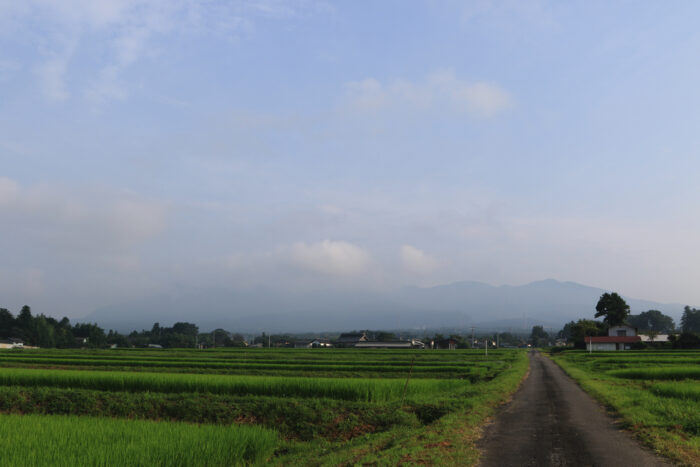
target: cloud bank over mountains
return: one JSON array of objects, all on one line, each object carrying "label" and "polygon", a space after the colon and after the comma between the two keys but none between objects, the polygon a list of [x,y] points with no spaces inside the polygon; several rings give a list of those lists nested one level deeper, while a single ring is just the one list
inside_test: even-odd
[{"label": "cloud bank over mountains", "polygon": [[[270,332],[336,332],[365,329],[399,329],[416,331],[445,328],[464,332],[473,325],[481,331],[498,331],[529,332],[533,325],[542,325],[555,331],[571,320],[592,319],[595,312],[595,305],[603,290],[572,283],[544,280],[520,286],[493,286],[477,282],[464,282],[425,288],[410,287],[359,294],[348,290],[280,290],[273,287],[260,286],[252,289],[184,289],[172,294],[155,296],[103,308],[87,316],[87,320],[125,332],[135,329],[149,329],[154,322],[169,325],[177,321],[193,321],[204,329],[224,327],[230,330],[249,333]],[[656,308],[678,320],[683,306],[627,298],[633,314]]]},{"label": "cloud bank over mountains", "polygon": [[697,18],[700,7],[689,3],[633,10],[617,4],[489,3],[424,2],[407,9],[390,2],[110,0],[0,1],[0,259],[0,306],[16,310],[28,303],[38,313],[78,318],[109,305],[177,295],[189,289],[264,290],[269,296],[343,294],[343,302],[362,305],[406,286],[427,287],[469,280],[492,284],[525,284],[548,276],[663,302],[700,304],[696,281],[700,266],[700,218],[694,214],[700,201],[697,112],[700,105]]}]

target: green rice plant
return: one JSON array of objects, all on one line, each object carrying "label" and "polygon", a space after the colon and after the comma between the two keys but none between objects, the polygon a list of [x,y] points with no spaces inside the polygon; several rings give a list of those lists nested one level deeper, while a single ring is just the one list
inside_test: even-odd
[{"label": "green rice plant", "polygon": [[13,415],[0,415],[0,455],[3,465],[103,466],[123,465],[144,466],[166,465],[173,466],[220,466],[262,464],[272,455],[278,443],[278,436],[274,431],[258,427],[196,425],[168,422],[136,421],[101,418],[65,416]]},{"label": "green rice plant", "polygon": [[700,367],[659,367],[655,368],[634,368],[608,371],[607,373],[618,378],[630,379],[653,380],[669,380],[700,379]]},{"label": "green rice plant", "polygon": [[697,401],[700,401],[700,385],[696,382],[675,382],[673,383],[660,383],[654,384],[649,388],[652,393],[664,397],[683,399],[689,399]]},{"label": "green rice plant", "polygon": [[[131,372],[113,371],[86,371],[1,368],[0,373],[0,385],[69,387],[113,391],[129,391],[134,392],[147,391],[173,393],[184,392],[206,392],[219,394],[284,396],[295,397],[324,397],[334,399],[361,401],[389,401],[401,398],[404,390],[404,381],[400,379],[369,379],[242,376]],[[417,379],[412,381],[406,388],[408,397],[420,398],[465,388],[469,383],[462,380]]]},{"label": "green rice plant", "polygon": [[[403,370],[408,371],[410,367],[410,362],[403,364],[397,364],[367,365],[363,363],[354,362],[346,364],[318,364],[281,362],[277,363],[197,361],[168,360],[110,359],[51,357],[31,357],[6,359],[0,358],[0,362],[70,365],[99,366],[151,367],[196,368],[275,369],[283,369],[303,371],[360,371],[368,369],[378,372],[394,372]],[[428,364],[415,365],[412,371],[430,373],[470,371],[468,370],[476,365],[449,365],[435,366]]]}]

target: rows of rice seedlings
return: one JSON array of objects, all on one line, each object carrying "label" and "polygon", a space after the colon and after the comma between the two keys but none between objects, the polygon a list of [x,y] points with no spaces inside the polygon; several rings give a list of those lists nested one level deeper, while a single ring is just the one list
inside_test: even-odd
[{"label": "rows of rice seedlings", "polygon": [[607,373],[618,378],[644,380],[680,380],[689,379],[700,380],[700,367],[693,367],[673,366],[665,368],[664,367],[646,368],[631,368],[616,370],[611,370]]},{"label": "rows of rice seedlings", "polygon": [[[311,359],[295,354],[272,356],[268,358],[250,358],[246,355],[242,355],[235,358],[222,358],[212,357],[198,358],[194,356],[183,357],[162,355],[154,356],[113,355],[108,351],[104,351],[98,354],[64,353],[56,353],[44,352],[40,353],[18,352],[10,352],[0,353],[0,361],[8,361],[26,359],[41,359],[39,358],[86,360],[101,360],[155,362],[168,361],[168,362],[234,364],[239,363],[263,363],[267,364],[297,362],[311,365],[318,364],[349,365],[357,365],[358,359],[337,358]],[[406,355],[389,359],[361,358],[363,366],[379,366],[390,365],[407,366],[411,365],[415,367],[426,366],[434,367],[451,366],[475,362],[492,361],[495,357],[488,359],[482,355],[477,358],[442,359],[432,359],[416,358],[416,356]]]},{"label": "rows of rice seedlings", "polygon": [[[402,350],[398,351],[365,349],[298,350],[290,349],[247,349],[203,350],[182,349],[170,350],[119,349],[102,350],[80,349],[16,349],[2,353],[6,358],[26,356],[43,357],[41,356],[55,357],[59,356],[88,358],[95,357],[104,359],[113,358],[121,358],[145,360],[175,359],[205,361],[211,360],[220,361],[230,361],[241,360],[248,361],[257,360],[272,362],[293,360],[298,361],[318,361],[351,362],[361,358],[363,362],[381,364],[381,362],[409,362],[413,360],[417,363],[429,363],[439,365],[484,360],[484,351],[462,350],[447,352],[434,352],[423,350]],[[509,356],[509,352],[502,350],[490,350],[490,357]]]},{"label": "rows of rice seedlings", "polygon": [[403,397],[405,387],[407,397],[419,397],[463,388],[470,383],[462,380],[436,379],[416,379],[406,386],[401,379],[372,379],[280,377],[240,375],[242,376],[131,372],[113,371],[85,371],[0,368],[0,385],[11,386],[31,386],[68,387],[112,391],[126,391],[137,392],[148,391],[169,393],[188,392],[206,392],[220,394],[282,396],[295,397],[320,397],[356,401],[391,401]]},{"label": "rows of rice seedlings", "polygon": [[666,365],[671,364],[675,365],[684,364],[700,364],[700,357],[686,357],[680,356],[676,357],[668,356],[651,356],[647,357],[633,356],[635,357],[618,358],[614,357],[604,358],[596,358],[593,364],[601,367],[606,366],[617,366],[621,365],[632,366],[641,366]]},{"label": "rows of rice seedlings", "polygon": [[[140,362],[147,364],[163,362],[182,363],[188,363],[200,365],[262,365],[301,364],[309,366],[316,365],[351,366],[358,366],[358,359],[350,360],[307,360],[290,356],[285,358],[264,360],[260,359],[228,359],[224,360],[212,359],[180,358],[127,357],[105,355],[57,355],[43,354],[39,355],[31,354],[0,354],[0,362],[53,360],[62,361],[93,361],[106,362],[110,361],[119,362]],[[490,359],[441,361],[426,361],[404,357],[402,360],[369,360],[361,359],[362,367],[389,367],[440,368],[450,368],[497,361],[494,357]]]},{"label": "rows of rice seedlings", "polygon": [[3,465],[51,465],[66,466],[99,465],[103,466],[118,465],[226,466],[260,463],[271,457],[278,443],[278,436],[274,431],[258,427],[236,426],[193,425],[180,423],[167,423],[70,416],[0,415],[0,455]]},{"label": "rows of rice seedlings", "polygon": [[[40,350],[0,353],[0,411],[42,414],[81,414],[107,417],[104,421],[118,421],[110,417],[147,418],[159,420],[184,420],[224,429],[230,421],[278,428],[287,442],[302,443],[343,443],[350,439],[364,439],[374,433],[417,430],[452,412],[473,406],[475,398],[482,397],[490,380],[522,363],[521,351],[490,351],[488,358],[476,351],[435,352],[425,351],[344,350],[230,349],[209,351],[189,350]],[[190,455],[182,451],[193,451],[188,440],[175,441],[171,458],[143,457],[114,462],[104,440],[92,439],[90,448],[107,454],[81,462],[65,456],[69,464],[199,465],[207,455],[214,459],[206,465],[218,465],[216,452]],[[267,450],[255,448],[251,452],[268,452],[262,455],[241,458],[229,453],[225,454],[227,465],[261,462],[274,451],[274,445]],[[223,451],[230,442],[209,434],[198,441],[214,451]],[[0,458],[29,465],[46,464],[45,458],[6,457],[0,440]],[[207,367],[220,367],[250,373],[241,375],[197,374]],[[35,452],[43,443],[41,431],[34,431],[22,449]],[[43,365],[81,368],[99,365],[101,370],[35,369]],[[251,376],[256,366],[286,377]],[[323,370],[346,377],[320,377]],[[59,415],[45,415],[41,421],[59,419]],[[476,379],[453,379],[468,373]],[[102,429],[85,426],[75,432]],[[25,365],[36,368],[11,368],[7,365]],[[366,373],[376,377],[347,377]],[[162,421],[153,425],[166,426],[172,423]],[[53,425],[52,432],[61,432],[61,427]],[[74,436],[64,430],[60,437]],[[168,372],[154,373],[161,366]],[[296,450],[307,449],[294,443]],[[65,444],[60,450],[73,449]],[[118,371],[121,365],[129,371]]]},{"label": "rows of rice seedlings", "polygon": [[122,392],[50,387],[0,386],[0,412],[18,414],[72,415],[224,425],[239,424],[251,424],[277,430],[284,439],[307,440],[317,439],[340,440],[399,427],[417,427],[431,423],[452,409],[464,399],[447,396],[417,401],[410,399],[387,402],[364,402],[318,398],[281,397],[195,393]]},{"label": "rows of rice seedlings", "polygon": [[[0,362],[73,365],[112,366],[149,367],[197,368],[240,369],[266,369],[270,370],[281,369],[303,371],[317,370],[322,371],[359,371],[369,369],[376,372],[393,372],[407,370],[411,367],[410,363],[390,365],[366,365],[362,363],[355,362],[343,364],[274,363],[222,362],[174,361],[150,361],[136,360],[68,358],[61,357],[57,358],[37,357],[39,358],[16,358],[6,359],[0,358]],[[435,366],[422,364],[413,366],[413,371],[427,373],[454,372],[468,372],[480,363],[468,365]]]},{"label": "rows of rice seedlings", "polygon": [[[171,357],[169,352],[143,355],[126,352],[114,354],[109,350],[83,352],[79,350],[66,351],[16,352],[0,353],[0,366],[25,367],[70,367],[88,369],[105,369],[168,372],[219,373],[293,376],[297,373],[304,376],[343,377],[390,377],[404,378],[409,371],[414,378],[458,378],[473,381],[493,377],[513,358],[507,353],[498,354],[485,358],[483,354],[465,353],[456,359],[453,353],[426,352],[410,354],[396,354],[387,358],[382,351],[375,352],[357,351],[353,353],[343,352],[326,352],[323,358],[308,359],[309,351],[273,351],[268,354],[266,350],[253,352],[258,358],[247,358],[247,352],[217,352],[229,358],[193,358],[192,354]],[[351,356],[367,355],[368,358],[347,359]],[[236,354],[237,358],[228,357],[231,353]],[[267,360],[260,358],[269,355]]]},{"label": "rows of rice seedlings", "polygon": [[672,383],[657,383],[650,386],[649,388],[652,393],[659,396],[700,401],[700,385],[696,382],[674,382]]}]

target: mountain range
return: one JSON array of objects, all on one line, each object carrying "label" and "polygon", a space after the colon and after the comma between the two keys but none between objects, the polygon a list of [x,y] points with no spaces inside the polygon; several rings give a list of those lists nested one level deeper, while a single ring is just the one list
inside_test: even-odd
[{"label": "mountain range", "polygon": [[[244,289],[183,289],[171,294],[163,294],[98,309],[78,321],[96,323],[105,328],[125,332],[150,328],[155,321],[166,327],[178,321],[194,322],[204,331],[219,328],[245,333],[267,333],[338,332],[361,329],[466,329],[473,326],[481,330],[528,332],[534,324],[557,330],[568,321],[594,317],[596,303],[605,290],[574,283],[549,279],[518,286],[494,286],[480,282],[468,281],[430,287],[405,287],[384,292],[350,291],[345,290],[283,291],[267,287]],[[624,297],[634,314],[654,308],[672,316],[677,323],[684,307],[679,304],[663,304],[646,300]]]}]

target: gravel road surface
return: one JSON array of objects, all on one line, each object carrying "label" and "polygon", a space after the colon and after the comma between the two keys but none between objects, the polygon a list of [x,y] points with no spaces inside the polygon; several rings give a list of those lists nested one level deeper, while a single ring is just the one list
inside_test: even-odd
[{"label": "gravel road surface", "polygon": [[615,426],[613,419],[606,415],[603,408],[588,395],[552,361],[536,352],[530,352],[530,373],[510,403],[503,407],[496,416],[493,423],[486,427],[485,434],[480,443],[482,451],[481,467],[530,466],[663,466],[672,465],[643,447],[628,434]]}]

